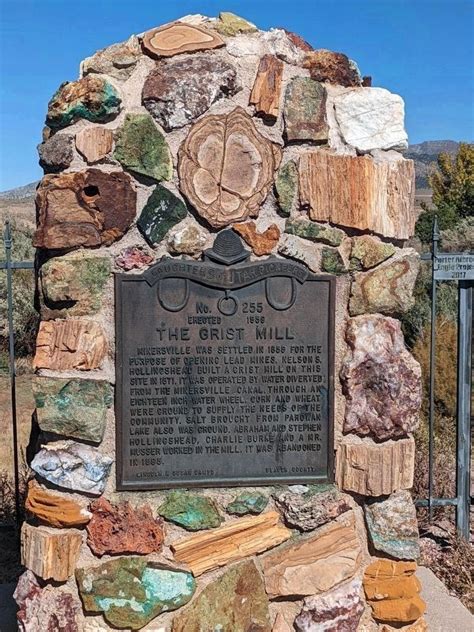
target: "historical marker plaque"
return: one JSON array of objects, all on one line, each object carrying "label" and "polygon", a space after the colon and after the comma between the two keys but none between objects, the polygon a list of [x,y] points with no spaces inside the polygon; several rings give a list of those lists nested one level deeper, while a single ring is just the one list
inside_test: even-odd
[{"label": "historical marker plaque", "polygon": [[116,275],[117,421],[117,482],[119,489],[154,489],[177,486],[211,486],[323,481],[332,480],[332,440],[334,282],[331,276],[315,276],[299,264],[275,257],[254,264],[246,261],[248,254],[232,232],[221,232],[212,251],[208,251],[203,262],[165,258],[141,275]]}]

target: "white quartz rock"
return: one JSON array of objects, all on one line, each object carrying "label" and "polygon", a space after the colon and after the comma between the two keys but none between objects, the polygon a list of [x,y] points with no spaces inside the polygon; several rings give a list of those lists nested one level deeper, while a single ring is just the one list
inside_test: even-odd
[{"label": "white quartz rock", "polygon": [[354,147],[360,152],[367,152],[377,149],[406,149],[408,145],[406,132],[404,128],[404,103],[402,98],[382,88],[372,88],[363,87],[348,90],[334,97],[335,114],[343,137],[346,143]]}]

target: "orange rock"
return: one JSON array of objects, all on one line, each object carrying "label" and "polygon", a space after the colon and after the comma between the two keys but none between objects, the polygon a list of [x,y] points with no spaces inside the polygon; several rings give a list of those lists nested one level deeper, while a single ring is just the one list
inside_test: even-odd
[{"label": "orange rock", "polygon": [[84,525],[88,523],[92,515],[91,513],[74,501],[64,496],[58,494],[54,494],[42,488],[35,480],[31,480],[28,485],[28,493],[25,504],[27,511],[46,524],[55,527],[68,527]]},{"label": "orange rock", "polygon": [[367,599],[378,601],[385,599],[408,599],[418,594],[421,589],[421,584],[418,578],[413,575],[412,576],[383,580],[364,580],[364,588]]},{"label": "orange rock", "polygon": [[394,623],[410,623],[419,619],[424,613],[426,605],[419,595],[421,585],[415,574],[417,566],[415,562],[394,561],[386,559],[378,559],[367,568],[364,574],[363,585],[368,602],[372,609],[372,617],[379,621]]},{"label": "orange rock", "polygon": [[254,221],[244,223],[237,223],[233,225],[234,230],[240,234],[243,238],[251,247],[254,253],[258,256],[269,254],[277,244],[280,237],[280,230],[276,224],[272,224],[264,232],[258,232]]},{"label": "orange rock", "polygon": [[[429,629],[426,620],[422,617],[413,624],[406,627],[404,626],[401,630],[401,632],[429,632]],[[394,628],[388,625],[382,625],[379,632],[394,632],[396,629],[400,632],[400,628]]]},{"label": "orange rock", "polygon": [[423,615],[426,609],[426,604],[418,595],[410,599],[403,599],[385,600],[377,602],[369,601],[372,611],[373,618],[379,621],[398,623],[407,623],[415,621]]},{"label": "orange rock", "polygon": [[364,574],[364,584],[366,579],[376,579],[380,580],[412,576],[415,573],[417,566],[416,562],[412,561],[393,561],[388,559],[380,558],[368,566]]},{"label": "orange rock", "polygon": [[54,370],[66,370],[71,369],[88,370],[98,368],[104,358],[107,351],[107,343],[103,331],[100,326],[92,321],[74,320],[58,321],[41,321],[36,343],[36,352],[33,364],[34,369],[43,368]]}]

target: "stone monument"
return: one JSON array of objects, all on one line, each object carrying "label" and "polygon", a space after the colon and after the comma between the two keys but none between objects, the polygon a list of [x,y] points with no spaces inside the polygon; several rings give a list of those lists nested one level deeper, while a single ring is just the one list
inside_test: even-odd
[{"label": "stone monument", "polygon": [[37,443],[32,457],[22,541],[23,574],[16,589],[19,629],[29,631],[99,632],[113,629],[170,632],[245,632],[426,630],[415,563],[419,553],[416,514],[409,490],[413,483],[414,441],[421,396],[420,367],[406,349],[398,317],[413,304],[412,292],[418,268],[417,253],[403,245],[414,229],[414,166],[400,154],[407,146],[402,99],[361,76],[356,63],[342,53],[314,49],[299,36],[280,28],[264,32],[237,15],[222,12],[217,18],[190,15],[102,50],[82,62],[78,80],[62,84],[50,101],[39,152],[45,175],[37,189],[37,282],[41,320],[34,359]]}]

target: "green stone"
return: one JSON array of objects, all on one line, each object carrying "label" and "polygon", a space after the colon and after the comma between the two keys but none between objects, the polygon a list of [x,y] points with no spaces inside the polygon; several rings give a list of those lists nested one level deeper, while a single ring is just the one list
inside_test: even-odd
[{"label": "green stone", "polygon": [[167,520],[176,524],[190,531],[196,531],[202,529],[207,529],[220,526],[222,519],[213,501],[207,497],[194,494],[183,491],[173,491],[168,494],[165,501],[158,509],[158,513]]},{"label": "green stone", "polygon": [[149,114],[127,114],[124,123],[117,134],[115,151],[113,155],[125,168],[142,175],[158,180],[168,180],[172,177],[173,165],[170,150],[162,133],[158,130]]},{"label": "green stone", "polygon": [[376,266],[395,254],[397,248],[389,243],[385,243],[374,237],[369,235],[362,236],[353,238],[353,242],[350,260],[350,266],[351,270],[362,270],[372,268]]},{"label": "green stone", "polygon": [[305,218],[300,217],[286,220],[285,232],[314,242],[321,242],[331,246],[339,246],[345,237],[345,232],[329,225],[319,224]]},{"label": "green stone", "polygon": [[85,611],[91,613],[101,613],[109,624],[120,629],[139,630],[149,622],[163,612],[173,611],[189,602],[196,589],[196,582],[191,574],[183,571],[160,567],[138,557],[121,557],[96,566],[76,569],[76,578]]},{"label": "green stone", "polygon": [[337,275],[343,274],[347,271],[347,267],[345,262],[339,251],[336,249],[324,247],[322,251],[321,266],[322,271],[332,274]]},{"label": "green stone", "polygon": [[105,257],[97,257],[80,252],[50,259],[41,267],[42,310],[47,317],[55,317],[76,316],[93,314],[99,311],[102,305],[103,292],[105,284],[110,277],[111,267],[109,259]]},{"label": "green stone", "polygon": [[111,389],[107,381],[82,379],[65,379],[41,377],[34,377],[32,384],[36,407],[37,420],[41,430],[77,439],[100,443],[105,431],[107,409],[112,403]]},{"label": "green stone", "polygon": [[294,160],[289,160],[279,171],[275,183],[276,194],[281,213],[281,214],[288,217],[290,213],[297,195],[298,183],[298,171],[296,163]]},{"label": "green stone", "polygon": [[236,515],[259,514],[264,510],[268,503],[268,498],[264,495],[258,492],[252,492],[244,491],[237,496],[226,508],[227,513]]},{"label": "green stone", "polygon": [[365,514],[368,531],[374,548],[390,555],[397,559],[417,559],[420,554],[418,525],[416,509],[409,491],[401,490],[384,499],[371,502],[365,506]]},{"label": "green stone", "polygon": [[232,567],[217,579],[205,587],[189,606],[176,614],[173,623],[173,632],[268,632],[271,628],[269,613],[269,601],[264,588],[263,580],[253,560],[247,560]]},{"label": "green stone", "polygon": [[66,82],[62,84],[49,102],[46,123],[51,129],[56,130],[72,124],[81,118],[98,123],[105,122],[119,114],[121,101],[115,88],[104,79],[96,76],[87,76],[75,82]]},{"label": "green stone", "polygon": [[220,12],[218,21],[215,24],[215,28],[221,35],[228,36],[234,36],[243,33],[252,33],[257,31],[257,27],[253,24],[242,18],[230,12]]},{"label": "green stone", "polygon": [[137,222],[137,226],[145,239],[152,246],[160,242],[172,227],[183,220],[187,215],[187,210],[184,202],[167,189],[161,185],[157,185],[154,190],[143,209]]},{"label": "green stone", "polygon": [[306,77],[295,77],[289,83],[286,90],[284,108],[285,133],[287,141],[311,141],[317,144],[327,143],[329,130],[326,117],[326,109],[327,91],[323,84]]}]

